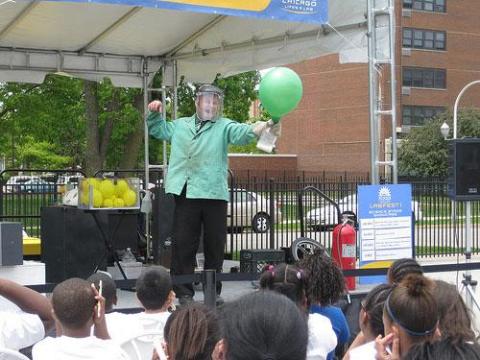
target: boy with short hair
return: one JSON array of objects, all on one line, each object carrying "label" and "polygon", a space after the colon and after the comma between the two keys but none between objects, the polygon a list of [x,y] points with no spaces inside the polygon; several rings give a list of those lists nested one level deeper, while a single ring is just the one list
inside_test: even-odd
[{"label": "boy with short hair", "polygon": [[[94,284],[97,289],[99,289],[100,280],[102,283],[102,295],[105,299],[105,314],[107,329],[111,339],[119,343],[129,339],[143,332],[143,330],[140,325],[136,321],[132,323],[132,319],[131,315],[125,314],[114,310],[114,307],[117,303],[117,288],[115,282],[109,273],[99,271],[92,275],[86,280],[90,283]],[[92,326],[92,335],[94,330]]]},{"label": "boy with short hair", "polygon": [[172,285],[171,277],[167,270],[160,266],[155,266],[143,272],[136,281],[136,295],[145,311],[131,316],[136,317],[143,328],[144,332],[153,331],[158,331],[162,332],[165,324],[170,314],[170,310],[174,309],[173,303],[175,299],[175,294]]},{"label": "boy with short hair", "polygon": [[[68,360],[79,359],[100,359],[104,360],[123,359],[128,359],[128,357],[119,346],[110,340],[105,321],[105,300],[91,284],[85,280],[78,278],[72,278],[62,282],[55,287],[51,299],[57,330],[57,338],[48,337],[34,345],[32,352],[33,360],[56,359]],[[90,336],[90,330],[93,324],[95,336]]]}]

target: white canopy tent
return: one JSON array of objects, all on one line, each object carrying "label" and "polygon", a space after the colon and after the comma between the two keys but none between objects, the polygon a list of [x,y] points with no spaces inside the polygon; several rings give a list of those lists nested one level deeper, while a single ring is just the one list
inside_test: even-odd
[{"label": "white canopy tent", "polygon": [[328,18],[326,24],[321,17],[317,23],[305,22],[290,22],[251,17],[223,15],[220,8],[198,8],[177,4],[175,9],[143,7],[145,1],[122,1],[130,5],[109,4],[107,0],[88,2],[4,0],[0,4],[0,81],[41,82],[47,73],[66,73],[76,77],[94,80],[109,76],[117,86],[132,87],[142,87],[144,74],[156,72],[162,64],[176,60],[179,76],[185,76],[187,81],[206,82],[213,80],[218,73],[226,76],[254,69],[261,69],[361,47],[366,48],[366,0],[328,0]]}]

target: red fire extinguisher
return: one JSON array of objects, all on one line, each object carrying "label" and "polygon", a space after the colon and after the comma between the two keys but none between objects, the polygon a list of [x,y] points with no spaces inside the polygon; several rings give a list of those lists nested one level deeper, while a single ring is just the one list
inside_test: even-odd
[{"label": "red fire extinguisher", "polygon": [[[353,226],[346,222],[345,223],[336,225],[333,231],[332,258],[340,266],[342,270],[349,269],[355,269],[356,261],[356,232]],[[355,277],[345,277],[346,285],[348,290],[354,290],[356,286],[355,281]]]}]

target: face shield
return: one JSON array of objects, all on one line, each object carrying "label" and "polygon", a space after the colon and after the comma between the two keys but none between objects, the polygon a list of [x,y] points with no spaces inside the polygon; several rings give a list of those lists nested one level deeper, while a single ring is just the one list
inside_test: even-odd
[{"label": "face shield", "polygon": [[196,116],[202,121],[214,121],[219,118],[222,114],[223,108],[223,95],[220,89],[210,85],[202,86],[197,94],[195,103],[196,107]]}]

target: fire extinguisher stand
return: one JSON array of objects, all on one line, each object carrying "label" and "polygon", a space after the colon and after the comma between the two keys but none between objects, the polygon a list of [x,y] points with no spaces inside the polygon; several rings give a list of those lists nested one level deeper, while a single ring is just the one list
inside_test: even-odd
[{"label": "fire extinguisher stand", "polygon": [[[317,194],[335,207],[337,214],[337,218],[339,222],[334,228],[333,233],[331,255],[342,270],[347,269],[355,269],[356,265],[356,230],[349,222],[348,218],[343,219],[340,209],[337,203],[316,187],[308,186],[301,190],[298,196],[298,209],[300,225],[301,237],[292,242],[291,250],[293,258],[298,261],[305,255],[311,254],[315,249],[324,248],[319,242],[305,236],[303,200],[305,193],[309,192],[313,192]],[[346,286],[348,290],[354,290],[356,286],[355,277],[346,277]]]}]

